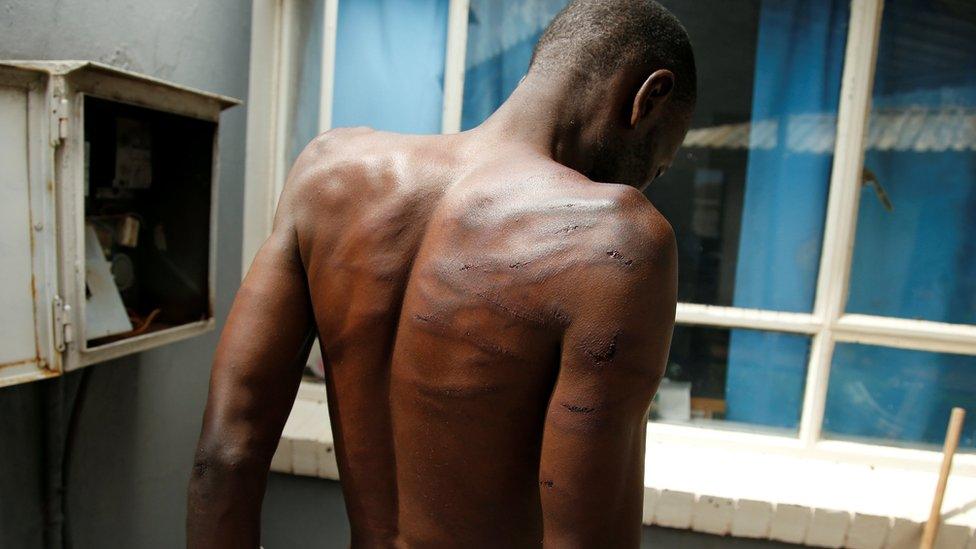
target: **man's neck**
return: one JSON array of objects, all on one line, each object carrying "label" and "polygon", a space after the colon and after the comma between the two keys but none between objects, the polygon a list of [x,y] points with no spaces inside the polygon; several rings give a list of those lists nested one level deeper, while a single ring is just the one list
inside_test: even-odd
[{"label": "man's neck", "polygon": [[587,174],[593,166],[599,137],[600,117],[604,115],[606,101],[612,100],[604,97],[603,106],[589,99],[594,95],[571,76],[556,77],[530,74],[524,78],[506,101],[483,123],[474,131],[480,138],[500,143],[521,145],[529,148],[583,174]]}]

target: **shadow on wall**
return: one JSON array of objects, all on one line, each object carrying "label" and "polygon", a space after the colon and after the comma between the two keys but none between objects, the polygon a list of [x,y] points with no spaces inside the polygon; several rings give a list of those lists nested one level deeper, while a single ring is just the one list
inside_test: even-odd
[{"label": "shadow on wall", "polygon": [[[136,510],[132,505],[106,507],[114,502],[136,502],[137,483],[119,480],[133,478],[132,450],[136,443],[136,414],[122,413],[131,409],[129,400],[135,399],[139,368],[109,367],[97,371],[92,368],[67,374],[55,379],[2,389],[0,401],[0,417],[17,419],[0,423],[0,438],[19,451],[4,453],[0,461],[0,469],[19,473],[0,476],[0,493],[18,495],[22,505],[2,506],[3,517],[0,521],[0,546],[59,547],[66,543],[65,536],[82,546],[90,546],[89,532],[93,517],[111,514],[112,531],[120,539],[134,539],[131,531]],[[131,388],[107,398],[100,386]],[[106,437],[87,435],[100,430],[107,431]],[[107,482],[110,475],[116,482]]]},{"label": "shadow on wall", "polygon": [[[269,478],[262,516],[262,545],[267,549],[285,549],[314,546],[326,549],[346,549],[351,539],[339,482],[313,478],[279,474],[272,474]],[[767,549],[798,547],[793,545],[759,540],[730,538],[655,527],[645,527],[642,547],[662,549],[695,547],[701,549],[723,548],[754,549],[762,548]]]}]

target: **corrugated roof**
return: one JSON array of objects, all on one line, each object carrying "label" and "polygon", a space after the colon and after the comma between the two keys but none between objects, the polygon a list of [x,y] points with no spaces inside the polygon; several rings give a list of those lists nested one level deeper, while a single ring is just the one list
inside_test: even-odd
[{"label": "corrugated roof", "polygon": [[[911,107],[892,109],[880,109],[872,112],[866,138],[867,150],[888,151],[940,152],[976,150],[976,107],[945,107],[941,108]],[[793,152],[825,154],[833,151],[836,131],[836,114],[806,113],[786,117],[785,136],[780,128],[780,118],[714,126],[689,130],[683,146],[693,148],[770,150],[778,147],[781,139],[785,139],[787,148]]]}]

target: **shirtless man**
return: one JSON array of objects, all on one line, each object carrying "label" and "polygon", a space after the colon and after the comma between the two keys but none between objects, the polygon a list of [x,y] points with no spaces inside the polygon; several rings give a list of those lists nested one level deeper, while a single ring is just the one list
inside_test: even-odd
[{"label": "shirtless man", "polygon": [[686,132],[695,97],[695,65],[686,32],[672,15],[651,0],[576,0],[560,13],[538,42],[528,74],[505,104],[480,127],[457,135],[405,136],[359,128],[328,131],[309,144],[290,172],[270,237],[259,251],[233,305],[215,357],[207,407],[189,491],[188,540],[190,547],[257,547],[261,506],[269,465],[296,393],[310,344],[317,335],[322,344],[336,454],[355,547],[637,547],[640,541],[646,414],[666,363],[676,303],[676,248],[671,227],[638,190],[667,169]]}]

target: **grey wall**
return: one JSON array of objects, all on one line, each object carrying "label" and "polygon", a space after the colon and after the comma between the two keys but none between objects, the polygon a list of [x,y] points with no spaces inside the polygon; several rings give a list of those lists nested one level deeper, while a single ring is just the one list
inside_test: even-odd
[{"label": "grey wall", "polygon": [[[62,379],[0,389],[0,547],[43,547],[60,545],[57,535],[59,459],[66,445],[71,448],[66,468],[66,529],[70,547],[178,547],[183,545],[184,495],[207,388],[210,361],[217,333],[91,368],[71,445],[64,442],[74,394],[82,378],[76,371]],[[250,0],[0,0],[0,59],[94,59],[201,89],[246,99],[250,32]],[[244,165],[245,108],[240,106],[224,113],[220,145],[220,168],[217,318],[223,321],[239,283]]]}]

